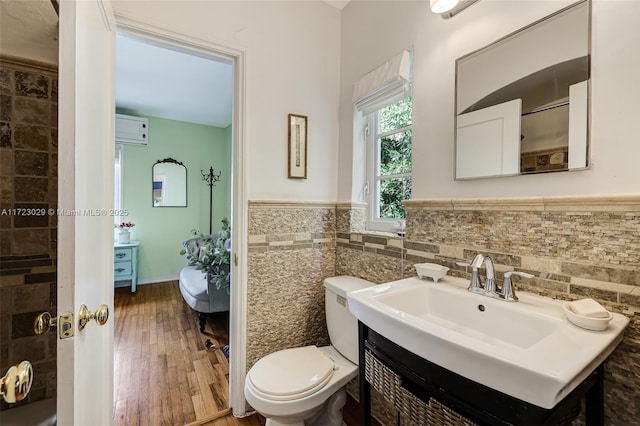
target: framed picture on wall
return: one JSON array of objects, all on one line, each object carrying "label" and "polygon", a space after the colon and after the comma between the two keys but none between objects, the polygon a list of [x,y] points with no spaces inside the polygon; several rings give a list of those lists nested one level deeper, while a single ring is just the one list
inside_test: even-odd
[{"label": "framed picture on wall", "polygon": [[307,179],[307,132],[308,120],[307,116],[292,114],[288,114],[288,178]]}]

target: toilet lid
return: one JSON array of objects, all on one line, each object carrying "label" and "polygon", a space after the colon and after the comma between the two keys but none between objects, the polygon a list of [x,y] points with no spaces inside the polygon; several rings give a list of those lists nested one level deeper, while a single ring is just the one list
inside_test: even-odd
[{"label": "toilet lid", "polygon": [[311,393],[315,388],[324,386],[334,372],[334,361],[325,355],[315,346],[304,347],[282,350],[263,357],[250,370],[249,377],[253,386],[262,393],[276,397],[291,397]]}]

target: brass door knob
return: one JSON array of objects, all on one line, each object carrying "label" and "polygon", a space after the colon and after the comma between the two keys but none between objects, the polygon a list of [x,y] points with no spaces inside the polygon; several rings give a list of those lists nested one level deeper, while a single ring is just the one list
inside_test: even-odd
[{"label": "brass door knob", "polygon": [[86,305],[81,305],[78,315],[78,328],[81,332],[89,321],[94,320],[100,325],[104,325],[107,321],[109,317],[109,309],[107,305],[103,304],[98,307],[98,309],[93,312],[89,311]]},{"label": "brass door knob", "polygon": [[0,394],[7,403],[14,403],[23,400],[28,394],[31,388],[33,380],[33,368],[29,361],[23,361],[16,366],[11,366],[5,375],[0,381]]},{"label": "brass door knob", "polygon": [[48,332],[51,328],[56,326],[57,322],[57,318],[51,316],[50,312],[43,312],[37,316],[34,322],[34,331],[36,335],[41,335]]}]

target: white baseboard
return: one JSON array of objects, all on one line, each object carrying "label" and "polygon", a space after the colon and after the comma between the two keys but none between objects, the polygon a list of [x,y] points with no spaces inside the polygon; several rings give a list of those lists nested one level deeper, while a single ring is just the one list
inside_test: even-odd
[{"label": "white baseboard", "polygon": [[155,277],[151,277],[139,278],[138,283],[138,285],[144,285],[148,284],[164,282],[171,281],[176,281],[180,278],[178,274],[175,275],[159,276]]}]

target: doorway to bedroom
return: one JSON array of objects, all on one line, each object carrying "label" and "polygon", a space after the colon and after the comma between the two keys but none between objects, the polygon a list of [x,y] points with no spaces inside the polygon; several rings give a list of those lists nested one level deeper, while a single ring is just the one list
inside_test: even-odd
[{"label": "doorway to bedroom", "polygon": [[[194,268],[193,259],[181,254],[184,242],[199,238],[200,245],[212,235],[223,236],[232,229],[233,159],[233,143],[234,63],[231,59],[122,31],[116,38],[115,65],[116,131],[114,195],[115,211],[120,213],[114,220],[117,263],[119,250],[135,245],[135,262],[130,265],[115,265],[114,424],[130,424],[148,420],[152,423],[186,424],[205,420],[221,412],[229,412],[229,309],[204,309],[197,291],[185,288],[180,282],[181,271],[203,274]],[[121,227],[129,230],[129,241],[119,242]],[[125,268],[125,276],[118,276],[118,266]],[[229,297],[229,291],[222,291],[223,296]]]}]

